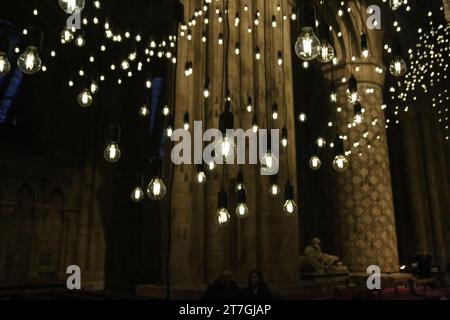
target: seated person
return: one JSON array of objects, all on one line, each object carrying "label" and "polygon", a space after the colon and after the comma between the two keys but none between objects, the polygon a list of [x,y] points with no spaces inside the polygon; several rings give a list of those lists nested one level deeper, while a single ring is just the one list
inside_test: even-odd
[{"label": "seated person", "polygon": [[259,271],[255,270],[249,274],[248,279],[248,286],[243,292],[243,298],[246,300],[272,300],[272,293],[266,282],[264,282],[262,274]]},{"label": "seated person", "polygon": [[220,274],[219,278],[213,284],[208,287],[202,299],[205,300],[235,300],[241,298],[241,290],[233,279],[232,272],[228,269],[223,269]]}]

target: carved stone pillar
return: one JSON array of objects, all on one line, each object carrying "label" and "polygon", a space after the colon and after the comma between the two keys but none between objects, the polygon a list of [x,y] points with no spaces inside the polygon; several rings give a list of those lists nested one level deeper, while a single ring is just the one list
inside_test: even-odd
[{"label": "carved stone pillar", "polygon": [[[335,44],[340,63],[334,70],[328,65],[324,67],[324,74],[330,80],[334,78],[337,87],[338,99],[337,106],[342,107],[342,112],[338,113],[338,122],[339,134],[346,137],[345,149],[352,152],[348,157],[350,164],[349,169],[338,175],[337,195],[338,209],[338,224],[340,255],[351,271],[365,272],[368,266],[377,265],[381,267],[382,272],[395,272],[399,270],[395,220],[384,112],[382,108],[384,79],[386,71],[382,63],[382,30],[367,30],[370,52],[370,57],[366,60],[360,58],[359,41],[362,28],[361,21],[365,20],[360,13],[367,11],[360,6],[359,1],[350,1],[352,11],[341,18],[331,22],[334,26]],[[348,103],[347,94],[348,82],[343,83],[342,78],[349,79],[353,73],[358,81],[358,91],[361,97],[361,103],[365,110],[363,123],[353,127],[354,107]],[[342,31],[343,35],[340,39],[336,36],[337,30]],[[379,68],[383,69],[381,74]]]},{"label": "carved stone pillar", "polygon": [[[225,1],[212,2],[206,14],[210,23],[205,26],[203,17],[197,18],[196,26],[191,28],[192,42],[185,37],[178,36],[178,62],[176,95],[177,99],[175,123],[176,128],[182,127],[184,112],[189,110],[192,128],[194,120],[203,120],[204,129],[218,128],[218,118],[224,107],[226,86],[223,75],[228,67],[228,84],[233,112],[235,116],[235,128],[251,129],[253,114],[246,111],[247,98],[252,97],[260,128],[268,128],[266,117],[273,104],[278,103],[280,118],[269,125],[272,129],[288,126],[290,143],[287,152],[283,151],[280,156],[279,184],[284,185],[289,177],[292,184],[296,182],[294,130],[294,114],[292,89],[290,27],[290,19],[282,19],[285,14],[288,18],[293,8],[284,0],[279,12],[276,2],[261,0],[247,1],[229,1],[228,17],[225,13]],[[298,217],[286,217],[282,212],[283,200],[273,200],[269,194],[270,178],[261,176],[257,165],[246,165],[242,167],[247,191],[247,203],[250,213],[249,217],[239,222],[235,214],[236,200],[234,194],[235,178],[239,169],[238,165],[217,166],[216,171],[208,174],[207,187],[199,187],[194,182],[196,166],[176,167],[172,200],[172,236],[171,279],[173,284],[201,284],[213,282],[222,268],[231,268],[239,281],[245,281],[249,271],[256,268],[264,272],[267,280],[277,284],[294,283],[298,278]],[[214,215],[217,209],[217,196],[222,184],[222,178],[229,195],[229,210],[232,220],[230,225],[223,230],[214,224]],[[188,0],[184,2],[186,21],[190,20],[199,3],[193,0]],[[210,81],[210,97],[205,101],[202,95],[206,76]],[[183,75],[186,61],[193,61],[193,74],[187,78]],[[282,52],[284,64],[279,66],[277,61],[278,51]],[[228,36],[227,18],[229,19],[230,31],[228,54],[226,52]],[[254,25],[254,18],[258,10],[260,14],[258,27]],[[262,60],[255,60],[256,46],[260,51]],[[207,43],[201,43],[202,31],[206,31]],[[240,55],[235,55],[235,46],[238,41],[240,45]],[[278,28],[272,28],[272,16],[276,17]],[[220,33],[223,38],[223,45],[217,45]],[[235,16],[239,13],[239,25],[235,27]],[[220,12],[224,22],[220,22],[216,9]],[[289,170],[285,167],[289,156]]]}]

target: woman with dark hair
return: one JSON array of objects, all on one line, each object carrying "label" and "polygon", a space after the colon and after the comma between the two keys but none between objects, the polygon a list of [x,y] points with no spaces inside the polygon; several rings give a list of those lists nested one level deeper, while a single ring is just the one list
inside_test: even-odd
[{"label": "woman with dark hair", "polygon": [[257,269],[249,273],[248,280],[248,286],[243,292],[243,298],[247,300],[272,300],[272,293],[268,285],[264,282],[262,274]]}]

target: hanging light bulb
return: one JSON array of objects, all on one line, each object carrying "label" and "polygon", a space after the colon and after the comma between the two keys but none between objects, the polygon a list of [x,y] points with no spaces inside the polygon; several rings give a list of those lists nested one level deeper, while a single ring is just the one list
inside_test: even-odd
[{"label": "hanging light bulb", "polygon": [[235,212],[238,218],[242,219],[246,218],[249,214],[249,210],[246,203],[246,191],[243,187],[243,189],[238,190],[237,195],[237,205],[236,210]]},{"label": "hanging light bulb", "polygon": [[240,46],[239,42],[236,42],[235,47],[235,54],[238,55],[240,54]]},{"label": "hanging light bulb", "polygon": [[186,111],[184,115],[184,122],[183,126],[185,131],[189,131],[190,126],[189,123],[190,117],[189,112]]},{"label": "hanging light bulb", "polygon": [[302,123],[306,122],[307,120],[307,115],[304,113],[300,113],[298,117],[298,121]]},{"label": "hanging light bulb", "polygon": [[210,95],[210,89],[209,91],[210,82],[209,78],[206,78],[204,88],[203,94],[205,98],[208,98]]},{"label": "hanging light bulb", "polygon": [[279,116],[278,111],[278,106],[275,102],[272,107],[272,118],[273,120],[277,120]]},{"label": "hanging light bulb", "polygon": [[256,113],[253,117],[252,122],[252,129],[255,134],[258,132],[259,128],[258,125],[257,116]]},{"label": "hanging light bulb", "polygon": [[295,45],[295,52],[299,58],[305,61],[309,61],[313,60],[318,56],[320,52],[320,48],[321,44],[314,32],[315,20],[315,12],[313,7],[309,5],[304,5],[301,11],[304,17],[299,21],[302,21],[303,27]]},{"label": "hanging light bulb", "polygon": [[297,205],[295,201],[294,200],[294,192],[293,187],[290,183],[290,181],[288,181],[285,187],[285,202],[283,208],[284,213],[288,216],[292,216],[296,214],[297,212]]},{"label": "hanging light bulb", "polygon": [[359,102],[354,105],[354,117],[353,122],[357,125],[361,124],[362,123],[364,119],[363,117],[364,109],[360,103]]},{"label": "hanging light bulb", "polygon": [[318,137],[316,140],[316,146],[321,149],[325,148],[326,144],[326,140],[322,137]]},{"label": "hanging light bulb", "polygon": [[162,160],[159,158],[153,158],[151,162],[152,179],[148,185],[147,190],[147,195],[153,200],[159,200],[163,199],[166,194],[167,190],[162,178]]},{"label": "hanging light bulb", "polygon": [[276,166],[278,162],[278,158],[272,152],[272,145],[271,136],[270,132],[268,132],[267,137],[267,149],[261,161],[261,164],[263,168],[269,170],[269,171]]},{"label": "hanging light bulb", "polygon": [[236,181],[236,192],[239,192],[241,190],[245,190],[244,179],[243,173],[242,170],[239,170]]},{"label": "hanging light bulb", "polygon": [[330,26],[325,23],[321,23],[319,27],[320,41],[321,42],[319,55],[317,57],[318,61],[322,63],[327,63],[331,62],[335,55],[335,51],[331,43],[330,30]]},{"label": "hanging light bulb", "polygon": [[392,52],[394,56],[393,60],[391,61],[389,69],[391,74],[395,77],[401,77],[405,75],[407,71],[407,65],[405,61],[402,57],[402,50],[401,45],[397,39],[395,39],[393,44],[392,47]]},{"label": "hanging light bulb", "polygon": [[196,183],[200,185],[204,185],[205,184],[207,179],[206,174],[204,169],[204,165],[198,165],[197,168],[197,173],[195,179]]},{"label": "hanging light bulb", "polygon": [[81,92],[78,96],[77,100],[80,106],[84,108],[88,107],[92,105],[93,99],[91,91],[87,89],[85,89],[81,91]]},{"label": "hanging light bulb", "polygon": [[109,128],[110,132],[109,134],[109,138],[107,142],[107,147],[105,148],[104,155],[105,160],[111,163],[115,163],[119,161],[121,157],[121,151],[118,144],[119,144],[120,136],[120,127],[113,125],[112,124]]},{"label": "hanging light bulb", "polygon": [[170,109],[168,105],[167,104],[165,105],[164,106],[162,110],[162,114],[167,117],[170,113]]},{"label": "hanging light bulb", "polygon": [[99,87],[96,81],[93,80],[91,83],[90,88],[90,90],[92,94],[96,94],[99,90]]},{"label": "hanging light bulb", "polygon": [[62,9],[68,14],[72,15],[74,14],[79,13],[84,10],[85,4],[85,0],[59,0],[59,4]]},{"label": "hanging light bulb", "polygon": [[27,74],[34,74],[41,70],[42,62],[39,56],[38,50],[37,47],[33,46],[28,46],[24,52],[19,56],[18,61],[18,66],[21,71]]},{"label": "hanging light bulb", "polygon": [[253,104],[252,97],[248,97],[247,102],[247,112],[251,113],[253,110]]},{"label": "hanging light bulb", "polygon": [[283,56],[281,51],[278,51],[277,56],[277,64],[280,66],[284,65],[283,64]]},{"label": "hanging light bulb", "polygon": [[256,47],[255,54],[255,59],[259,61],[261,59],[261,55],[260,48],[258,47]]},{"label": "hanging light bulb", "polygon": [[335,144],[336,155],[333,161],[333,167],[336,171],[340,173],[346,171],[349,165],[349,162],[345,155],[344,148],[344,144],[342,139],[338,138],[337,137]]},{"label": "hanging light bulb", "polygon": [[148,117],[149,113],[150,113],[149,108],[147,104],[143,104],[139,109],[139,116],[143,118],[144,118]]},{"label": "hanging light bulb", "polygon": [[61,33],[60,36],[61,41],[63,44],[68,43],[69,43],[74,40],[74,34],[71,29],[66,27]]},{"label": "hanging light bulb", "polygon": [[219,227],[223,227],[227,226],[230,222],[231,218],[227,208],[228,206],[228,195],[223,186],[222,186],[221,190],[218,194],[218,209],[215,216],[215,222]]},{"label": "hanging light bulb", "polygon": [[348,92],[348,99],[349,103],[354,104],[355,104],[360,101],[360,97],[358,93],[358,84],[356,79],[353,74],[352,74],[348,82],[348,89],[347,94]]},{"label": "hanging light bulb", "polygon": [[336,103],[337,101],[337,95],[335,85],[333,84],[331,89],[330,98],[330,102],[332,103]]},{"label": "hanging light bulb", "polygon": [[214,161],[215,155],[215,151],[213,151],[212,154],[212,160],[211,158],[207,164],[208,169],[210,172],[214,171],[215,167],[215,159]]},{"label": "hanging light bulb", "polygon": [[220,114],[219,121],[219,129],[222,134],[222,138],[219,144],[221,154],[227,161],[235,145],[233,138],[229,136],[227,131],[234,128],[234,116],[231,110],[231,103],[229,98],[229,93],[227,93],[227,99],[225,105],[225,110]]},{"label": "hanging light bulb", "polygon": [[389,0],[389,3],[392,10],[394,11],[401,7],[403,3],[403,0]]},{"label": "hanging light bulb", "polygon": [[319,170],[321,166],[321,162],[320,158],[316,155],[314,155],[310,158],[309,163],[309,167],[313,170]]},{"label": "hanging light bulb", "polygon": [[78,47],[83,47],[85,44],[85,40],[82,34],[79,34],[76,39],[75,41],[75,45]]},{"label": "hanging light bulb", "polygon": [[132,201],[136,202],[140,202],[144,199],[144,195],[145,195],[143,190],[144,176],[143,174],[138,174],[137,176],[137,180],[138,180],[137,184],[133,189],[131,193],[131,197]]},{"label": "hanging light bulb", "polygon": [[333,47],[329,41],[325,40],[323,41],[322,42],[320,48],[320,52],[317,58],[321,63],[327,63],[331,62],[334,57],[335,52]]},{"label": "hanging light bulb", "polygon": [[0,76],[4,76],[10,72],[11,68],[11,66],[8,57],[5,52],[0,52]]},{"label": "hanging light bulb", "polygon": [[172,136],[173,130],[172,119],[168,120],[168,123],[166,127],[166,136],[169,138],[173,137]]},{"label": "hanging light bulb", "polygon": [[366,59],[369,57],[369,52],[367,36],[365,33],[362,33],[361,36],[361,56]]},{"label": "hanging light bulb", "polygon": [[270,180],[271,180],[269,192],[272,197],[274,198],[278,198],[281,193],[281,189],[278,183],[278,180],[277,175],[272,175],[271,177],[270,175]]},{"label": "hanging light bulb", "polygon": [[281,143],[284,148],[286,148],[288,145],[288,130],[286,126],[285,125],[282,129],[282,136]]}]

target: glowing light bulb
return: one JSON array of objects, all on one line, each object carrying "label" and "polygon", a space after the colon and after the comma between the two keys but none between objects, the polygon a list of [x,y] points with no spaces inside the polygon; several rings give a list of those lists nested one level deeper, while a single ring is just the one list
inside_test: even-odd
[{"label": "glowing light bulb", "polygon": [[279,196],[281,192],[281,190],[280,186],[276,183],[275,183],[270,186],[270,192],[271,196],[275,198]]},{"label": "glowing light bulb", "polygon": [[168,105],[165,105],[163,108],[162,112],[164,116],[168,116],[170,113],[170,109]]},{"label": "glowing light bulb", "polygon": [[332,45],[326,40],[325,40],[321,43],[320,48],[320,52],[316,59],[322,63],[327,63],[331,62],[334,57],[335,53],[335,51]]},{"label": "glowing light bulb", "polygon": [[302,123],[306,122],[307,120],[307,115],[304,113],[300,113],[299,118],[298,116],[298,121]]},{"label": "glowing light bulb", "polygon": [[221,154],[224,158],[228,158],[230,155],[234,147],[234,143],[233,140],[228,137],[224,137],[220,143],[220,148]]},{"label": "glowing light bulb", "polygon": [[216,212],[215,219],[215,223],[220,227],[226,227],[230,222],[231,218],[229,213],[227,209],[225,208],[221,208]]},{"label": "glowing light bulb", "polygon": [[334,91],[332,91],[330,95],[330,102],[335,103],[337,102],[337,93]]},{"label": "glowing light bulb", "polygon": [[333,164],[333,168],[338,172],[343,172],[348,168],[349,164],[348,159],[343,155],[337,155],[334,159]]},{"label": "glowing light bulb", "polygon": [[85,5],[85,0],[59,0],[59,4],[62,9],[68,14],[72,14],[79,13],[84,9]]},{"label": "glowing light bulb", "polygon": [[396,56],[392,61],[389,69],[391,74],[396,77],[401,77],[405,75],[407,71],[407,65],[403,58],[399,56]]},{"label": "glowing light bulb", "polygon": [[131,193],[131,199],[135,202],[141,202],[144,198],[144,193],[143,189],[139,186],[138,186],[134,188]]},{"label": "glowing light bulb", "polygon": [[37,48],[33,46],[28,46],[24,52],[19,56],[17,64],[18,64],[19,69],[23,72],[27,74],[34,74],[41,70],[42,62],[39,56],[39,54]]},{"label": "glowing light bulb", "polygon": [[81,91],[81,92],[78,96],[77,100],[80,106],[84,108],[88,107],[92,105],[93,99],[91,91],[87,89],[85,89]]},{"label": "glowing light bulb", "polygon": [[74,40],[74,34],[71,29],[67,28],[65,28],[61,33],[60,38],[62,43],[69,43]]},{"label": "glowing light bulb", "polygon": [[166,134],[168,138],[171,138],[172,137],[173,129],[171,126],[168,126],[166,129]]},{"label": "glowing light bulb", "polygon": [[319,157],[317,156],[312,156],[309,161],[309,167],[313,170],[319,170],[321,166],[321,161]]},{"label": "glowing light bulb", "polygon": [[121,151],[119,147],[116,142],[111,142],[106,148],[104,152],[104,157],[108,162],[115,163],[119,161],[121,157]]},{"label": "glowing light bulb", "polygon": [[147,195],[153,200],[161,200],[166,194],[167,189],[162,179],[158,177],[154,177],[150,182],[147,188]]},{"label": "glowing light bulb", "polygon": [[99,87],[97,83],[98,82],[92,81],[90,88],[90,90],[92,94],[96,94],[99,90]]},{"label": "glowing light bulb", "polygon": [[237,217],[242,219],[247,217],[249,214],[249,210],[246,204],[244,203],[239,203],[236,208],[236,213]]},{"label": "glowing light bulb", "polygon": [[80,35],[76,38],[75,45],[78,47],[83,47],[85,44],[85,40],[82,35]]},{"label": "glowing light bulb", "polygon": [[0,52],[0,76],[4,76],[10,72],[11,68],[11,66],[9,60],[7,56],[4,52]]},{"label": "glowing light bulb", "polygon": [[268,151],[263,157],[261,163],[263,168],[271,170],[278,162],[278,160],[276,156],[270,151]]},{"label": "glowing light bulb", "polygon": [[283,208],[284,213],[289,216],[294,215],[296,214],[297,210],[297,206],[294,200],[286,200],[284,205]]},{"label": "glowing light bulb", "polygon": [[395,11],[396,10],[402,6],[403,2],[403,0],[389,0],[389,2],[391,9]]},{"label": "glowing light bulb", "polygon": [[150,111],[149,110],[148,106],[145,104],[141,106],[139,110],[139,116],[143,118],[146,118],[149,114]]},{"label": "glowing light bulb", "polygon": [[323,148],[326,146],[326,141],[323,137],[319,137],[316,139],[316,143],[317,147],[322,149]]},{"label": "glowing light bulb", "polygon": [[196,176],[195,180],[196,179],[197,184],[202,185],[206,183],[207,178],[205,172],[202,170],[201,170],[197,172]]},{"label": "glowing light bulb", "polygon": [[320,47],[321,45],[319,40],[311,27],[306,27],[302,29],[301,33],[296,42],[295,47],[295,52],[299,58],[306,61],[310,61],[314,59],[319,55],[320,51]]}]

